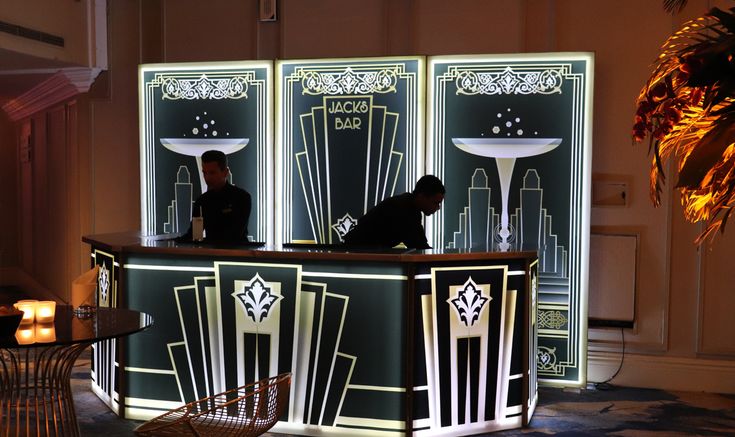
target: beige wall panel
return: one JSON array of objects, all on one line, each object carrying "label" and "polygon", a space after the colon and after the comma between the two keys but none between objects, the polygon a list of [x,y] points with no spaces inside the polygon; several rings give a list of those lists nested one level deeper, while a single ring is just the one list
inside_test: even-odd
[{"label": "beige wall panel", "polygon": [[[19,251],[20,265],[25,271],[30,272],[33,270],[33,225],[34,221],[33,216],[33,164],[32,159],[34,151],[30,150],[30,159],[20,163],[18,169],[19,173],[18,184],[19,182],[18,197],[19,208],[18,225],[20,232]],[[32,139],[30,139],[32,131],[32,124],[30,118],[18,124],[16,132],[19,134],[19,142],[29,144],[32,149],[33,146]]]},{"label": "beige wall panel", "polygon": [[678,356],[694,356],[697,346],[698,330],[698,302],[699,266],[700,248],[693,243],[697,236],[703,229],[699,225],[688,222],[684,217],[683,208],[678,200],[678,192],[672,197],[672,224],[671,235],[676,237],[671,239],[671,282],[669,322],[669,353]]},{"label": "beige wall panel", "polygon": [[[638,284],[636,298],[636,327],[625,339],[633,344],[633,350],[664,350],[666,346],[666,329],[668,305],[668,198],[664,198],[662,208],[654,209],[648,197],[648,176],[649,163],[646,146],[631,146],[630,136],[636,97],[649,73],[649,65],[656,56],[661,42],[669,35],[671,18],[662,10],[660,2],[641,2],[634,0],[623,0],[614,4],[574,0],[556,1],[556,51],[595,51],[595,82],[593,132],[593,175],[613,175],[630,180],[627,206],[618,208],[592,208],[591,224],[606,231],[631,230],[640,233]],[[591,330],[590,340],[619,342],[620,332],[607,330]]]},{"label": "beige wall panel", "polygon": [[46,221],[38,224],[46,229],[46,238],[42,243],[45,247],[44,251],[35,253],[36,263],[39,268],[36,278],[40,283],[54,294],[64,299],[69,287],[68,280],[68,255],[67,250],[71,236],[68,231],[69,208],[67,196],[68,190],[67,179],[70,175],[67,167],[67,131],[65,106],[57,106],[46,113],[47,144],[46,142],[48,164],[45,176],[47,186]]},{"label": "beige wall panel", "polygon": [[522,51],[525,25],[525,2],[516,0],[458,0],[454,1],[438,0],[416,0],[414,4],[415,24],[415,49],[417,54],[427,55],[509,53]]},{"label": "beige wall panel", "polygon": [[556,12],[556,0],[525,0],[524,22],[523,25],[525,29],[523,45],[522,50],[526,52],[554,52],[556,45],[556,20],[555,16]]},{"label": "beige wall panel", "polygon": [[78,188],[77,192],[79,213],[79,229],[76,235],[80,240],[75,242],[79,251],[77,259],[73,261],[72,267],[77,266],[75,271],[84,271],[90,268],[91,262],[89,245],[81,241],[81,236],[92,234],[94,214],[93,210],[94,200],[92,182],[94,177],[93,160],[91,153],[91,116],[94,112],[95,101],[88,95],[79,96],[76,113],[78,122],[77,133],[77,144]]},{"label": "beige wall panel", "polygon": [[140,229],[140,194],[139,147],[137,75],[139,47],[138,31],[139,11],[137,2],[116,1],[109,3],[109,42],[110,46],[109,61],[111,66],[110,81],[110,100],[96,101],[90,116],[93,124],[90,128],[91,141],[92,177],[90,181],[93,192],[93,207],[94,215],[92,232],[100,233]]},{"label": "beige wall panel", "polygon": [[319,2],[296,0],[280,0],[280,15],[282,34],[282,54],[284,59],[309,58],[357,57],[380,56],[385,55],[385,0],[324,0]]},{"label": "beige wall panel", "polygon": [[166,0],[164,4],[164,53],[166,62],[197,62],[253,59],[255,55],[256,35],[257,2],[253,0],[249,1],[233,0],[212,0],[208,1],[192,0]]},{"label": "beige wall panel", "polygon": [[[19,164],[18,153],[18,147],[14,128],[3,112],[0,116],[0,211],[4,211],[0,215],[0,268],[18,265],[19,260],[18,245],[18,234],[17,230],[19,216],[18,185],[17,181]],[[0,277],[0,285],[5,278]]]},{"label": "beige wall panel", "polygon": [[48,153],[46,133],[46,114],[42,113],[32,116],[32,176],[30,186],[32,191],[31,195],[32,201],[32,218],[31,222],[32,232],[32,251],[33,255],[31,269],[26,272],[33,275],[39,283],[44,284],[48,276],[45,272],[47,264],[43,259],[50,235],[50,229],[47,223],[50,219],[48,204],[48,190],[47,177]]},{"label": "beige wall panel", "polygon": [[414,55],[418,53],[414,48],[414,29],[415,25],[414,0],[384,0],[384,9],[386,17],[384,36],[386,43],[386,55]]},{"label": "beige wall panel", "polygon": [[700,352],[705,354],[728,355],[735,358],[735,324],[733,314],[735,307],[735,269],[733,269],[733,247],[735,247],[735,232],[729,228],[724,235],[720,234],[713,244],[706,243],[701,247],[703,262],[700,293],[701,313]]},{"label": "beige wall panel", "polygon": [[79,242],[81,233],[80,222],[81,211],[80,206],[80,189],[79,184],[80,176],[78,142],[78,131],[77,102],[72,102],[66,105],[66,167],[67,171],[65,196],[67,205],[66,220],[66,243],[64,248],[66,260],[66,277],[64,293],[60,296],[65,302],[70,302],[71,280],[77,277],[82,270],[78,260],[82,253],[88,255],[87,251]]}]

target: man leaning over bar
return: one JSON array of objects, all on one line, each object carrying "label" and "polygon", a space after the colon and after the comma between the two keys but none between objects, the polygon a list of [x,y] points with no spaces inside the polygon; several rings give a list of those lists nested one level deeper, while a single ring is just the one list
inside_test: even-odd
[{"label": "man leaning over bar", "polygon": [[432,175],[425,175],[417,181],[413,192],[397,195],[384,200],[370,210],[358,220],[358,224],[344,238],[345,245],[350,246],[392,248],[402,242],[407,248],[416,249],[430,249],[422,223],[422,213],[426,216],[430,216],[439,209],[444,198],[445,188],[440,179]]},{"label": "man leaning over bar", "polygon": [[[193,217],[203,217],[204,230],[207,241],[220,242],[247,242],[248,231],[247,226],[251,210],[251,197],[248,192],[229,183],[228,179],[229,169],[226,156],[222,151],[210,150],[202,153],[202,172],[208,190],[198,197],[194,204],[192,213]],[[190,226],[186,234],[181,237],[180,241],[192,241],[192,227]]]}]

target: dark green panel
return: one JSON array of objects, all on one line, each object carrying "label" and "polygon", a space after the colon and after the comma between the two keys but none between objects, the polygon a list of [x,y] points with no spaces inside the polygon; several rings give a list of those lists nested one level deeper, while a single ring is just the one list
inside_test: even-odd
[{"label": "dark green panel", "polygon": [[403,420],[404,406],[404,393],[396,392],[389,392],[373,390],[356,390],[352,389],[347,391],[340,415],[348,417],[363,417],[380,419],[385,420]]},{"label": "dark green panel", "polygon": [[321,423],[328,426],[334,426],[340,404],[346,391],[349,378],[353,363],[353,359],[338,354],[335,360],[332,377],[332,382],[330,385],[324,409],[324,415]]},{"label": "dark green panel", "polygon": [[158,400],[176,402],[181,402],[181,397],[175,375],[146,373],[140,372],[133,372],[127,371],[128,380],[127,385],[127,393],[129,397],[144,399]]},{"label": "dark green panel", "polygon": [[318,278],[319,282],[326,282],[328,291],[348,298],[346,317],[342,331],[339,352],[358,357],[350,383],[356,384],[403,387],[403,376],[401,370],[405,357],[404,297],[406,281],[350,278]]},{"label": "dark green panel", "polygon": [[310,423],[318,424],[324,412],[325,399],[334,377],[332,373],[332,362],[340,346],[341,323],[346,304],[345,300],[327,295],[324,302],[323,313],[319,331],[320,340],[319,347],[317,351],[313,390],[313,405]]},{"label": "dark green panel", "polygon": [[272,110],[268,100],[272,90],[270,63],[240,63],[154,66],[143,66],[143,117],[144,151],[141,157],[143,164],[142,184],[145,192],[144,231],[157,234],[186,231],[191,215],[190,202],[203,192],[196,159],[204,150],[215,149],[226,151],[232,175],[232,183],[251,193],[253,206],[248,227],[252,240],[265,241],[267,228],[272,224],[266,222],[268,204],[266,183],[270,174],[265,165],[270,148],[268,126]]},{"label": "dark green panel", "polygon": [[[539,346],[549,346],[554,336],[565,335],[569,345],[562,348],[555,344],[559,365],[553,372],[539,367],[539,375],[549,380],[581,386],[579,369],[586,367],[583,341],[586,328],[585,309],[580,306],[586,293],[586,259],[582,259],[589,245],[589,187],[591,146],[587,129],[591,119],[591,95],[590,88],[593,56],[585,53],[564,55],[546,54],[512,57],[482,55],[471,57],[436,57],[430,62],[433,68],[429,78],[435,90],[428,100],[434,118],[428,136],[433,164],[431,172],[441,176],[447,184],[447,193],[442,211],[433,218],[435,233],[430,244],[435,247],[453,248],[482,247],[485,241],[490,241],[489,250],[533,250],[539,253],[539,298],[541,303],[553,302],[567,307],[569,325],[552,336],[539,333]],[[507,197],[503,196],[503,186],[507,188]]]},{"label": "dark green panel", "polygon": [[419,136],[423,114],[419,104],[423,90],[420,86],[423,80],[423,59],[415,58],[379,58],[295,61],[287,61],[280,64],[281,101],[279,105],[283,121],[279,127],[283,140],[283,161],[277,164],[283,166],[283,241],[310,241],[318,243],[337,243],[350,228],[351,223],[384,198],[410,190],[417,179],[417,158],[421,156]]}]

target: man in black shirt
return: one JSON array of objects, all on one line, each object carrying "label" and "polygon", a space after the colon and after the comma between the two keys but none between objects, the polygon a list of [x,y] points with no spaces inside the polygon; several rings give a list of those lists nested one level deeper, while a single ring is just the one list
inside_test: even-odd
[{"label": "man in black shirt", "polygon": [[422,213],[428,217],[439,209],[444,198],[445,188],[440,179],[432,175],[426,175],[419,179],[412,193],[406,193],[385,199],[360,218],[356,227],[351,230],[344,238],[345,244],[351,246],[377,246],[385,248],[391,248],[402,242],[407,248],[426,249],[431,248],[428,244],[422,221]]},{"label": "man in black shirt", "polygon": [[[229,242],[247,242],[248,231],[247,227],[251,209],[251,197],[248,192],[229,183],[227,179],[229,174],[226,155],[222,151],[211,150],[205,152],[202,156],[202,172],[208,190],[198,197],[193,206],[193,217],[202,216],[205,234],[207,241]],[[182,239],[191,241],[192,231],[191,226]]]}]

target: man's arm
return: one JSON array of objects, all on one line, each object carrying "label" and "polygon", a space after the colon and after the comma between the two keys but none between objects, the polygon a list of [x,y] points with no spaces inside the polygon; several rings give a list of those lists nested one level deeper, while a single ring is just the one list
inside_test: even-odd
[{"label": "man's arm", "polygon": [[251,212],[251,197],[249,193],[245,192],[245,201],[244,210],[242,216],[243,220],[242,225],[243,232],[243,236],[247,241],[248,225],[249,219]]},{"label": "man's arm", "polygon": [[419,222],[414,224],[407,229],[406,236],[403,242],[408,248],[425,249],[431,249],[428,243],[423,225]]}]

